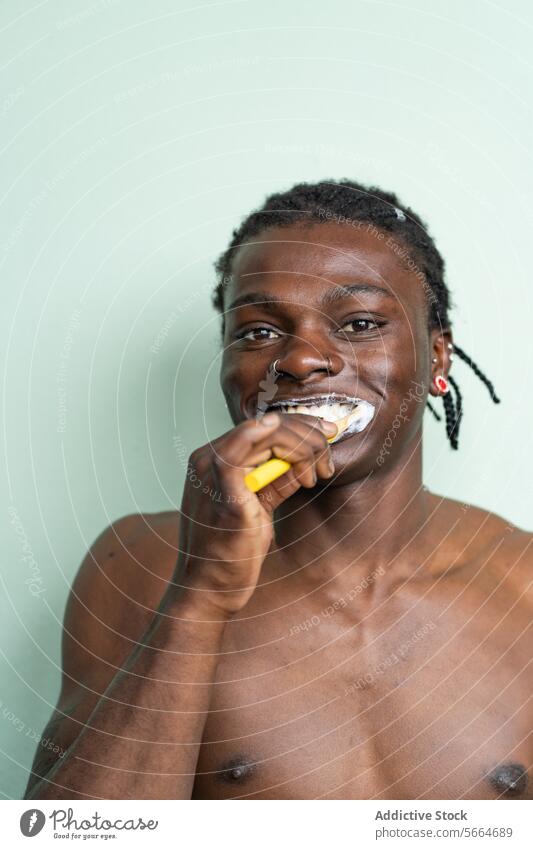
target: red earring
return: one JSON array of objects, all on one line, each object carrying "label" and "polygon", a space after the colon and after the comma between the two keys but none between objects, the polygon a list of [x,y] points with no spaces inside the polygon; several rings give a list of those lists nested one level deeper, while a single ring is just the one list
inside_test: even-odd
[{"label": "red earring", "polygon": [[448,382],[443,375],[438,375],[433,378],[433,383],[435,387],[441,394],[445,394],[449,391],[449,387]]}]

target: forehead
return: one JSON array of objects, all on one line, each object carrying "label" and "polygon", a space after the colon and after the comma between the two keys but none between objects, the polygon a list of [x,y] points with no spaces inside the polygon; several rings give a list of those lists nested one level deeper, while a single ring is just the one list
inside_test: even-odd
[{"label": "forehead", "polygon": [[226,296],[226,305],[230,305],[236,297],[259,288],[280,294],[288,300],[295,298],[310,303],[324,293],[324,289],[353,282],[365,282],[387,289],[405,308],[426,309],[425,293],[416,269],[407,265],[408,251],[395,235],[380,230],[370,223],[360,221],[357,230],[351,226],[328,222],[312,224],[298,223],[290,226],[269,228],[248,241],[236,253]]}]

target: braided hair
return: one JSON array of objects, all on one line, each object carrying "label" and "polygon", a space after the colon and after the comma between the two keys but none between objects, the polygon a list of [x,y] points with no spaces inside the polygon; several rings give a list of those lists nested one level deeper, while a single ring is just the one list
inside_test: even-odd
[{"label": "braided hair", "polygon": [[[228,247],[215,264],[218,281],[212,297],[213,306],[222,316],[222,327],[224,331],[224,292],[232,273],[232,263],[238,248],[270,227],[290,226],[296,222],[320,223],[331,221],[357,227],[362,221],[391,234],[395,239],[395,253],[420,280],[425,292],[429,308],[429,330],[451,328],[449,314],[451,299],[445,280],[445,263],[428,231],[426,224],[411,208],[401,205],[396,194],[349,180],[326,180],[316,183],[300,183],[285,191],[268,196],[262,207],[249,215],[233,233]],[[463,399],[456,381],[449,376],[450,390],[442,396],[447,436],[453,449],[458,449],[459,429],[463,413]],[[492,383],[464,350],[454,344],[454,353],[467,364],[487,388],[494,403],[500,403]],[[442,419],[428,400],[428,407],[437,420]]]}]

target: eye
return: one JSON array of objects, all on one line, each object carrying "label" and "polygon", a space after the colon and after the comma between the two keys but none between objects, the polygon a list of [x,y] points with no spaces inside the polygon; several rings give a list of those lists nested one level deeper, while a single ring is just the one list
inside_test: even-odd
[{"label": "eye", "polygon": [[251,341],[260,341],[269,340],[279,337],[278,333],[270,328],[262,326],[257,326],[236,334],[237,339],[245,339]]},{"label": "eye", "polygon": [[355,333],[378,329],[381,325],[373,319],[363,318],[356,318],[358,319],[353,319],[346,323],[341,329],[344,332]]}]

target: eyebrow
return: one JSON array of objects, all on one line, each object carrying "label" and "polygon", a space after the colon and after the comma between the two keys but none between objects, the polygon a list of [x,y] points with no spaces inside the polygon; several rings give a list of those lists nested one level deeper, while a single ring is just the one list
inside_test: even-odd
[{"label": "eyebrow", "polygon": [[[365,283],[347,285],[337,285],[323,295],[319,302],[321,305],[333,303],[344,298],[358,296],[356,295],[363,293],[377,294],[391,298],[395,296],[387,289],[375,284]],[[228,308],[228,311],[247,305],[264,305],[266,309],[270,308],[275,309],[276,304],[287,303],[287,299],[281,299],[274,295],[266,292],[251,292],[235,299]]]}]

